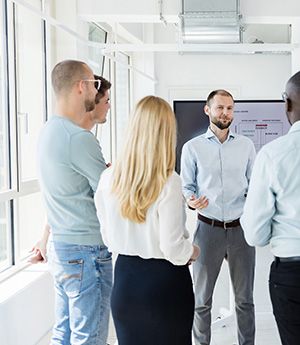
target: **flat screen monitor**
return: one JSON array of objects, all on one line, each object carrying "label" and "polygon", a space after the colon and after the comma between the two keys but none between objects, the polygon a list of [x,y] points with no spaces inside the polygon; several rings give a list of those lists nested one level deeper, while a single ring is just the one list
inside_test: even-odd
[{"label": "flat screen monitor", "polygon": [[[290,127],[289,123],[286,116],[284,106],[284,102],[279,100],[236,100],[234,110],[234,119],[231,125],[231,131],[248,137],[254,142],[257,153],[263,145],[287,133]],[[177,140],[176,159],[176,171],[180,173],[180,160],[182,148],[185,142],[197,136],[206,132],[209,124],[208,116],[204,112],[205,100],[175,100],[173,104],[177,123],[178,136]]]}]

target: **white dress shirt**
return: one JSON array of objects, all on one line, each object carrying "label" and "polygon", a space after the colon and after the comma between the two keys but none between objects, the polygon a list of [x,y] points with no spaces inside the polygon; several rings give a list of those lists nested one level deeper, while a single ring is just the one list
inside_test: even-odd
[{"label": "white dress shirt", "polygon": [[250,183],[247,199],[245,205],[244,212],[241,218],[241,223],[245,233],[245,238],[250,245],[264,246],[270,243],[272,252],[275,256],[282,257],[300,256],[300,120],[292,125],[287,135],[279,138],[264,146],[260,151],[255,162]]},{"label": "white dress shirt", "polygon": [[99,219],[101,223],[101,232],[104,242],[108,247],[110,251],[118,254],[139,256],[145,259],[154,258],[165,259],[176,265],[185,265],[193,254],[193,247],[191,243],[188,239],[188,233],[185,227],[186,218],[180,177],[175,172],[169,177],[158,198],[151,206],[148,210],[145,223],[136,223],[126,218],[122,217],[118,201],[114,194],[111,192],[112,178],[112,168],[108,168],[101,176],[95,196],[95,202]]}]

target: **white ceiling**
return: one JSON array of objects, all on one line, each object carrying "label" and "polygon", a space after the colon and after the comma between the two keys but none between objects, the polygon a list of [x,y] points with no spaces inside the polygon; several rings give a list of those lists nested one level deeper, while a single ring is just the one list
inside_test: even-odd
[{"label": "white ceiling", "polygon": [[[145,51],[177,51],[183,51],[182,47],[180,15],[182,11],[182,0],[132,0],[128,1],[120,0],[101,1],[95,0],[78,0],[78,9],[82,20],[109,24],[113,30],[128,32],[128,36],[136,38],[132,44],[127,46],[113,45],[107,46],[108,50]],[[231,47],[233,53],[246,53],[255,51],[281,53],[287,53],[299,47],[297,42],[291,45],[291,36],[294,24],[300,23],[300,8],[298,0],[275,1],[271,0],[240,0],[240,6],[242,17],[241,21],[243,28],[242,43]],[[187,44],[184,49],[188,51],[208,52],[213,51],[217,52],[222,51],[222,45],[225,52],[228,52],[228,44],[218,45],[220,44],[203,45]],[[145,33],[148,29],[153,31],[153,39],[150,43]],[[249,44],[256,45],[251,50]],[[189,0],[199,4],[198,0]],[[133,41],[129,38],[129,42]]]}]

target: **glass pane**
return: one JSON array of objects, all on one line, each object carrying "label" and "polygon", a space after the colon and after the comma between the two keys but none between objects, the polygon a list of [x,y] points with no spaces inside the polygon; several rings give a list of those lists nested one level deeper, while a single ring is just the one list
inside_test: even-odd
[{"label": "glass pane", "polygon": [[46,219],[46,215],[41,195],[41,193],[36,193],[23,197],[19,198],[16,202],[17,210],[17,224],[18,228],[19,240],[20,253],[21,259],[28,256],[29,252],[38,239],[39,240],[43,232]]},{"label": "glass pane", "polygon": [[9,216],[8,207],[8,202],[0,202],[0,270],[5,268],[8,266],[9,262],[9,255],[8,250],[9,244],[8,246],[9,240],[8,233],[9,225],[9,221],[8,214]]},{"label": "glass pane", "polygon": [[[112,162],[112,127],[111,112],[109,109],[109,111],[106,118],[107,119],[105,123],[97,125],[97,129],[96,131],[97,137],[100,143],[104,157],[106,160],[106,162]],[[108,60],[105,60],[104,65],[102,76],[109,81],[111,81],[110,74],[110,64]],[[113,84],[112,87],[109,91],[110,96],[110,100],[111,100],[111,96],[112,90],[115,86]]]},{"label": "glass pane", "polygon": [[125,66],[129,64],[129,56],[122,53],[117,53],[115,58],[119,61],[123,63],[115,63],[116,69],[115,71],[116,75],[116,80],[115,84],[116,92],[116,126],[117,150],[119,150],[124,140],[124,136],[129,116],[129,111],[130,103],[129,96],[130,98],[129,87],[129,69]]},{"label": "glass pane", "polygon": [[[8,125],[7,114],[7,105],[6,101],[7,97],[7,87],[5,77],[5,69],[6,65],[4,57],[4,49],[5,39],[1,39],[0,46],[0,191],[3,190],[8,189],[9,185],[8,184],[8,168],[9,170],[8,163],[8,128],[7,123]],[[3,27],[1,24],[0,29],[0,37],[5,37],[3,31]],[[0,11],[2,14],[2,3],[0,3]],[[0,14],[0,20],[3,20],[2,16]]]},{"label": "glass pane", "polygon": [[[90,66],[93,70],[95,74],[102,75],[103,75],[103,66],[104,58],[102,54],[101,56],[101,49],[94,47],[89,47],[88,54],[89,61],[88,62]],[[105,43],[106,39],[106,32],[95,24],[91,23],[90,25],[89,23],[89,32],[88,39],[91,41],[98,43]]]},{"label": "glass pane", "polygon": [[[17,68],[18,125],[20,166],[21,177],[21,181],[36,178],[36,145],[39,132],[43,124],[45,115],[44,96],[44,62],[43,29],[41,19],[36,15],[22,6],[18,6],[16,13],[16,36],[17,54],[16,58]],[[40,0],[31,0],[30,4],[40,8],[41,4]]]}]

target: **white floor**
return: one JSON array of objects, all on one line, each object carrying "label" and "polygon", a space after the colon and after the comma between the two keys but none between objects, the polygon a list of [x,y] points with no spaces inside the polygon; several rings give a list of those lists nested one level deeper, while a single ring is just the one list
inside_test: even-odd
[{"label": "white floor", "polygon": [[[256,345],[281,345],[279,337],[274,319],[272,314],[258,314],[256,317]],[[212,334],[212,338],[211,345],[238,345],[236,334],[236,330],[235,321],[227,326],[223,327],[213,330]],[[111,324],[110,331],[110,335],[108,341],[108,345],[117,345],[115,334]],[[43,339],[43,341],[36,345],[49,345],[50,335],[49,335]]]},{"label": "white floor", "polygon": [[[269,314],[256,314],[256,338],[255,345],[279,345],[281,344],[279,336],[277,330],[273,315],[268,313]],[[212,332],[212,338],[211,345],[238,345],[236,333],[236,326],[234,321],[233,323],[227,326],[218,328]]]}]

